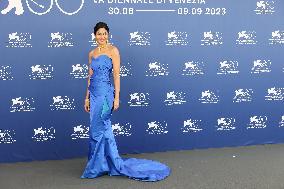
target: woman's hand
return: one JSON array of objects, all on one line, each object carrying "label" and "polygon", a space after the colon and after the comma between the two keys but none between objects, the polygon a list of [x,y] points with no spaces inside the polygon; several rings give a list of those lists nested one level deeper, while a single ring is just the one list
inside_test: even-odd
[{"label": "woman's hand", "polygon": [[115,97],[113,105],[113,109],[116,110],[119,108],[119,100],[120,99],[116,98]]},{"label": "woman's hand", "polygon": [[89,99],[85,99],[85,102],[84,107],[85,111],[89,113],[90,111],[90,103]]}]

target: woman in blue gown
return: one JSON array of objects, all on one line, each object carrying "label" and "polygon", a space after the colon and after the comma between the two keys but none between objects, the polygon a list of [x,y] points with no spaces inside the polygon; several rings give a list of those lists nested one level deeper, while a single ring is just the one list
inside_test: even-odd
[{"label": "woman in blue gown", "polygon": [[[170,168],[162,163],[155,161],[143,159],[129,158],[121,158],[118,152],[117,147],[113,133],[110,118],[113,111],[118,109],[119,105],[120,79],[120,59],[119,50],[114,46],[109,44],[108,41],[109,29],[106,23],[98,22],[94,28],[94,34],[98,47],[93,50],[89,53],[89,75],[87,92],[85,102],[85,111],[89,112],[90,116],[89,143],[89,151],[87,164],[81,178],[95,178],[103,175],[118,176],[126,176],[133,179],[143,181],[158,181],[167,177],[170,173]],[[112,76],[113,76],[114,86],[111,81]]]}]

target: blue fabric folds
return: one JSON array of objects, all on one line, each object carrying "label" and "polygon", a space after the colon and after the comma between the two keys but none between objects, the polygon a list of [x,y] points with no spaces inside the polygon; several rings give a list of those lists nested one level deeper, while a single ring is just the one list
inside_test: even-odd
[{"label": "blue fabric folds", "polygon": [[93,58],[90,66],[93,69],[94,73],[91,77],[91,82],[89,87],[90,95],[90,130],[88,161],[85,169],[81,177],[82,178],[95,178],[103,175],[118,176],[126,176],[132,179],[143,181],[158,181],[166,178],[170,173],[170,168],[164,164],[153,160],[130,158],[121,158],[118,152],[117,147],[113,133],[110,119],[112,114],[114,97],[114,88],[110,81],[112,68],[112,59],[106,55],[101,55],[96,58]]}]

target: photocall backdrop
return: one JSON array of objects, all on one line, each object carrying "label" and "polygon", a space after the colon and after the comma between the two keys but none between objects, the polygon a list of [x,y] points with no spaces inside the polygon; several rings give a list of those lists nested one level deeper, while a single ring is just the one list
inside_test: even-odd
[{"label": "photocall backdrop", "polygon": [[284,142],[284,86],[283,82],[284,68],[283,58],[284,30],[284,2],[279,0],[272,1],[244,0],[237,1],[231,0],[82,0],[1,0],[0,5],[0,22],[1,26],[0,39],[0,162],[9,162],[54,159],[58,159],[87,156],[88,144],[89,114],[85,112],[83,107],[87,84],[88,52],[96,47],[92,33],[94,25],[101,20],[110,26],[110,43],[119,48],[121,57],[121,79],[120,108],[112,114],[112,126],[120,153],[135,153],[260,144]]}]

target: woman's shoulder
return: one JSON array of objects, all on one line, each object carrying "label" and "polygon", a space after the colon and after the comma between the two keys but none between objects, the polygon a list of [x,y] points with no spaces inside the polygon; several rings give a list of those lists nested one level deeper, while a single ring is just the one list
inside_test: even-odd
[{"label": "woman's shoulder", "polygon": [[91,50],[90,50],[88,54],[89,60],[89,65],[91,62],[91,60],[94,54],[94,49],[93,49]]},{"label": "woman's shoulder", "polygon": [[94,49],[93,49],[89,51],[89,57],[91,57],[94,53]]},{"label": "woman's shoulder", "polygon": [[118,47],[114,46],[116,45],[110,44],[109,47],[111,51],[116,50],[118,50]]},{"label": "woman's shoulder", "polygon": [[110,47],[111,54],[119,54],[119,50],[116,46],[112,45]]}]

